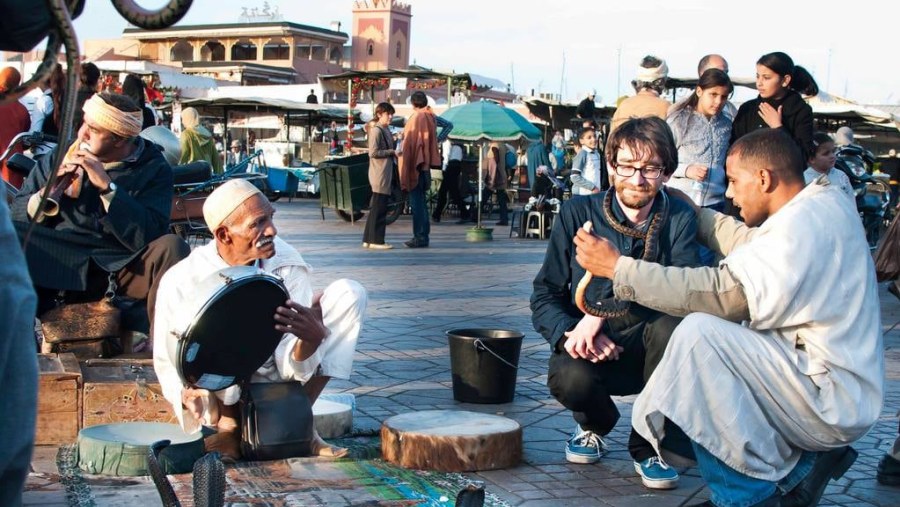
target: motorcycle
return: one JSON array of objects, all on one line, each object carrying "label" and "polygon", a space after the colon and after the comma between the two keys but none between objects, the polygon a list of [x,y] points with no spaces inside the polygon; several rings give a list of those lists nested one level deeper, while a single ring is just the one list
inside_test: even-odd
[{"label": "motorcycle", "polygon": [[[23,179],[27,177],[41,159],[51,154],[57,143],[57,137],[39,132],[23,132],[15,136],[10,142],[7,148],[0,156],[0,164],[5,163],[10,172],[17,174]],[[17,186],[4,179],[7,203],[11,204],[19,190]],[[29,157],[18,151],[19,147],[32,150],[36,155]]]},{"label": "motorcycle", "polygon": [[875,249],[879,241],[891,220],[890,206],[891,194],[891,189],[888,181],[872,174],[872,168],[876,159],[872,153],[859,145],[853,144],[839,147],[836,156],[835,167],[845,173],[850,181],[856,197],[857,209],[861,218],[870,248]]}]

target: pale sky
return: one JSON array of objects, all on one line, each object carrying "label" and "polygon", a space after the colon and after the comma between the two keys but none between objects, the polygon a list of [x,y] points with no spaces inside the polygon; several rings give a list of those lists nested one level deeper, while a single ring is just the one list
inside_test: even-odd
[{"label": "pale sky", "polygon": [[[789,0],[720,1],[694,0],[630,0],[626,1],[550,0],[491,1],[487,0],[408,0],[412,8],[411,60],[430,68],[480,74],[514,84],[516,93],[544,92],[560,93],[569,100],[579,101],[587,90],[596,89],[599,102],[612,103],[618,95],[631,93],[630,81],[641,58],[648,53],[666,59],[672,77],[695,77],[697,60],[706,53],[719,52],[728,60],[732,77],[755,77],[755,61],[764,53],[783,50],[812,73],[822,89],[866,104],[900,104],[900,67],[897,63],[900,3],[895,0],[823,0],[800,2]],[[342,22],[342,31],[350,33],[353,0],[269,0],[270,7],[278,6],[286,21],[328,28],[332,20]],[[75,23],[79,38],[118,38],[126,24],[109,2],[87,1],[85,11]],[[243,7],[263,9],[263,0],[196,0],[182,24],[236,23]],[[166,3],[162,0],[138,0],[148,9]],[[756,95],[749,91],[735,98],[745,100]]]}]

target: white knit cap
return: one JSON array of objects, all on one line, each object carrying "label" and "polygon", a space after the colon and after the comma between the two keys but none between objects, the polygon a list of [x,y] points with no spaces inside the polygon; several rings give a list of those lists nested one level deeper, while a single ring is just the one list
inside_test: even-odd
[{"label": "white knit cap", "polygon": [[668,74],[668,68],[665,61],[661,59],[661,63],[658,67],[650,68],[639,66],[636,77],[636,81],[641,82],[651,83],[656,80],[666,78]]},{"label": "white knit cap", "polygon": [[243,179],[231,179],[214,190],[205,201],[202,208],[205,221],[210,231],[215,231],[225,220],[231,214],[245,201],[257,194],[263,195],[261,191],[251,183]]}]

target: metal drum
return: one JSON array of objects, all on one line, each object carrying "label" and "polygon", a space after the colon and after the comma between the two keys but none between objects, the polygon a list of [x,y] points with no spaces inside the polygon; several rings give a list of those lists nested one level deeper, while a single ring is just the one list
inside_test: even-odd
[{"label": "metal drum", "polygon": [[281,279],[252,266],[239,266],[222,269],[195,286],[187,298],[181,322],[190,322],[178,339],[176,369],[187,386],[215,391],[246,381],[273,355],[283,335],[275,329],[274,317],[277,307],[284,305],[290,295]]}]

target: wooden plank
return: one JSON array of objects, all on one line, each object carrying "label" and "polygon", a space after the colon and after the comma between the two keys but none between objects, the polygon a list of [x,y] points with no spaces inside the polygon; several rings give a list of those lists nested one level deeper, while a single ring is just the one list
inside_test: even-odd
[{"label": "wooden plank", "polygon": [[78,435],[80,419],[76,411],[69,412],[43,413],[37,413],[37,419],[35,441],[36,445],[55,445],[72,443],[76,441]]},{"label": "wooden plank", "polygon": [[171,406],[165,399],[151,364],[147,364],[143,361],[88,361],[81,363],[84,375],[82,427],[121,422],[145,421],[154,422],[177,422]]},{"label": "wooden plank", "polygon": [[81,406],[81,389],[82,381],[81,368],[73,354],[64,353],[60,354],[38,354],[39,369],[38,409],[35,438],[37,445],[52,445],[75,442],[82,419]]},{"label": "wooden plank", "polygon": [[38,389],[38,413],[70,412],[78,410],[79,387],[77,381],[73,379],[59,379],[51,381],[40,381]]}]

